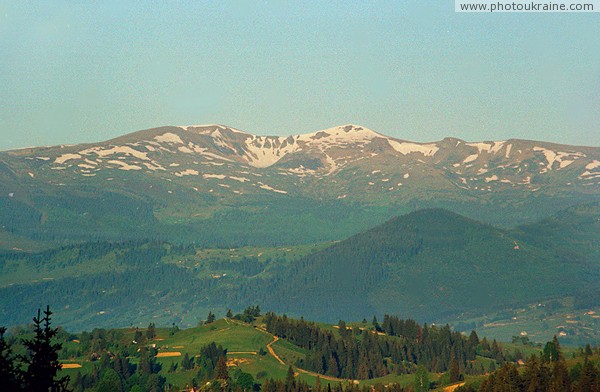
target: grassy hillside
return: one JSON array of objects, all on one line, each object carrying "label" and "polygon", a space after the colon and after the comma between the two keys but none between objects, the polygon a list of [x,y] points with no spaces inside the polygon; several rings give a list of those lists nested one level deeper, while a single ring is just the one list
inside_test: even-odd
[{"label": "grassy hillside", "polygon": [[[295,366],[297,360],[306,354],[303,350],[285,340],[276,338],[264,330],[259,318],[256,323],[249,324],[230,319],[219,319],[213,323],[174,332],[171,328],[158,328],[156,338],[150,340],[145,344],[156,348],[156,361],[162,365],[161,375],[165,377],[168,383],[181,387],[192,384],[192,379],[197,376],[198,368],[187,370],[181,368],[180,364],[184,356],[195,357],[205,345],[214,342],[227,350],[227,360],[230,376],[239,371],[251,374],[258,383],[262,382],[268,378],[285,379],[289,366],[293,366],[298,380],[314,385],[318,376],[324,385],[328,384],[347,383],[353,381],[324,376]],[[65,343],[66,352],[61,355],[63,364],[68,364],[62,373],[70,375],[71,379],[75,379],[77,372],[89,372],[100,362],[90,360],[88,356],[77,355],[80,344],[78,338]],[[398,383],[405,385],[412,383],[414,376],[404,374],[359,381],[361,385],[373,385],[379,383]],[[121,342],[131,342],[137,330],[146,333],[146,329],[130,329],[115,331]],[[177,364],[178,370],[170,372],[171,364]],[[432,374],[432,382],[441,375]],[[133,363],[137,363],[134,356]]]}]

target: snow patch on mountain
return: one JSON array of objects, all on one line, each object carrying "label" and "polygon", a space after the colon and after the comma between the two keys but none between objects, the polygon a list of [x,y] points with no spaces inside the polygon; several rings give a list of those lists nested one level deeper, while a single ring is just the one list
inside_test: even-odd
[{"label": "snow patch on mountain", "polygon": [[477,148],[480,154],[484,151],[493,154],[499,152],[504,145],[506,141],[497,141],[493,142],[486,142],[470,143],[466,143],[468,146]]},{"label": "snow patch on mountain", "polygon": [[209,174],[204,174],[201,176],[205,179],[221,179],[219,180],[225,179],[226,176],[225,175]]},{"label": "snow patch on mountain", "polygon": [[568,166],[574,162],[574,160],[564,160],[560,162],[559,168],[562,169]]},{"label": "snow patch on mountain", "polygon": [[147,162],[143,162],[142,164],[152,171],[158,171],[156,170],[166,171],[166,169],[158,163],[153,161],[151,163]]},{"label": "snow patch on mountain", "polygon": [[348,125],[339,126],[311,133],[303,134],[296,137],[298,141],[300,141],[312,144],[316,142],[330,144],[332,143],[345,144],[370,141],[375,138],[384,136],[374,131],[367,128],[351,124],[346,124]]},{"label": "snow patch on mountain", "polygon": [[246,158],[249,165],[259,168],[265,168],[271,166],[280,160],[283,156],[300,150],[300,146],[296,143],[289,143],[285,137],[264,137],[258,136],[246,141]]},{"label": "snow patch on mountain", "polygon": [[127,164],[127,163],[122,161],[116,160],[109,160],[107,163],[115,165],[121,170],[125,170],[126,171],[133,170],[135,171],[143,169],[140,166]]},{"label": "snow patch on mountain", "polygon": [[169,143],[180,144],[184,144],[182,139],[177,135],[173,133],[168,132],[161,135],[155,136],[154,139],[155,140],[161,143]]},{"label": "snow patch on mountain", "polygon": [[56,158],[54,162],[56,164],[62,164],[70,160],[83,158],[82,157],[82,156],[78,154],[68,153],[66,154],[64,154]]},{"label": "snow patch on mountain", "polygon": [[595,169],[596,168],[600,167],[600,161],[596,160],[593,160],[593,161],[585,166],[586,169],[591,170]]},{"label": "snow patch on mountain", "polygon": [[326,155],[326,162],[329,167],[329,172],[328,170],[327,175],[330,175],[334,173],[338,168],[338,166],[333,158],[328,155]]},{"label": "snow patch on mountain", "polygon": [[395,140],[389,139],[387,141],[392,148],[398,152],[404,155],[415,153],[420,153],[426,156],[433,156],[439,149],[436,144],[419,144],[408,142],[399,142]]},{"label": "snow patch on mountain", "polygon": [[217,124],[199,124],[197,125],[191,125],[179,126],[177,127],[183,130],[201,134],[208,134],[212,133],[215,129],[228,130],[238,134],[251,135],[246,132],[233,128]]},{"label": "snow patch on mountain", "polygon": [[179,148],[178,146],[178,151],[185,153],[186,153],[190,154],[194,152],[194,151],[189,148],[185,146],[180,146]]},{"label": "snow patch on mountain", "polygon": [[269,190],[278,193],[285,194],[289,193],[287,191],[281,190],[276,189],[268,185],[261,183],[259,183],[259,187],[262,189]]},{"label": "snow patch on mountain", "polygon": [[[559,169],[566,167],[572,163],[577,159],[585,156],[585,154],[578,152],[558,152],[541,147],[535,146],[534,145],[533,150],[534,151],[543,153],[545,157],[547,162],[546,169],[551,171],[555,162],[559,162]],[[572,159],[566,159],[570,157]]]},{"label": "snow patch on mountain", "polygon": [[94,147],[79,151],[79,154],[86,155],[96,154],[99,157],[105,157],[113,155],[119,155],[132,156],[144,160],[149,160],[146,153],[132,148],[128,146],[113,146],[110,148]]},{"label": "snow patch on mountain", "polygon": [[466,163],[474,161],[479,157],[479,154],[474,154],[470,155],[463,160],[463,163]]},{"label": "snow patch on mountain", "polygon": [[175,176],[179,177],[188,176],[192,175],[195,176],[199,175],[199,172],[197,170],[191,169],[186,169],[186,170],[180,172],[176,172],[175,175]]}]

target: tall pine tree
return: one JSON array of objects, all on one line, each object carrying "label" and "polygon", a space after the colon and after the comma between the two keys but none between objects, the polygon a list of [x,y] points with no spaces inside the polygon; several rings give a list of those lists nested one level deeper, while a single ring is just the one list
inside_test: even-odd
[{"label": "tall pine tree", "polygon": [[58,353],[62,346],[60,343],[52,343],[53,338],[57,335],[58,329],[51,327],[50,317],[52,313],[47,305],[47,309],[43,312],[45,317],[41,317],[41,312],[38,308],[38,316],[33,318],[35,336],[31,339],[23,339],[22,342],[27,351],[26,355],[22,357],[23,362],[26,366],[26,370],[24,374],[24,380],[25,390],[36,391],[68,391],[67,385],[69,380],[68,376],[57,378],[57,374],[61,367],[58,358]]},{"label": "tall pine tree", "polygon": [[6,327],[0,327],[0,390],[5,391],[19,390],[22,380],[22,376],[20,370],[15,365],[15,358],[10,347],[4,338],[4,334],[6,331]]}]

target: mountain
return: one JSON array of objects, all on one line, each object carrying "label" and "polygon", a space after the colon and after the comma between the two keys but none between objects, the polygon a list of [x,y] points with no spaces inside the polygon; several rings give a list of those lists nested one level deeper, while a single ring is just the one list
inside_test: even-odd
[{"label": "mountain", "polygon": [[7,234],[46,240],[74,240],[140,238],[163,238],[217,245],[272,243],[306,243],[344,238],[400,214],[427,207],[443,207],[484,222],[508,226],[533,222],[569,205],[600,200],[600,148],[570,146],[516,139],[473,143],[451,138],[429,143],[418,143],[395,139],[357,125],[345,125],[307,134],[286,137],[257,136],[222,125],[198,125],[194,126],[156,128],[137,132],[101,143],[20,149],[0,153],[0,178],[4,191],[0,198],[0,225]]},{"label": "mountain", "polygon": [[[587,228],[590,239],[595,236],[595,242],[570,235],[571,216],[566,211],[552,218],[555,236],[549,240],[546,222],[513,230],[498,229],[441,209],[426,209],[393,219],[379,226],[300,259],[286,277],[268,291],[279,293],[275,298],[268,296],[263,299],[267,307],[283,311],[294,309],[293,314],[333,321],[346,318],[355,319],[361,315],[390,313],[433,321],[446,317],[455,317],[463,313],[482,313],[506,307],[512,307],[540,300],[588,293],[590,289],[597,289],[600,267],[596,254],[600,228],[597,223]],[[587,206],[588,218],[597,220],[600,204]],[[547,246],[556,241],[560,246]],[[567,249],[571,257],[564,257]]]},{"label": "mountain", "polygon": [[239,309],[257,303],[264,309],[329,321],[361,319],[366,315],[395,314],[428,322],[470,318],[496,311],[541,301],[569,297],[582,312],[598,308],[600,268],[596,254],[600,228],[597,224],[587,225],[587,238],[574,235],[573,222],[596,220],[600,213],[600,203],[574,207],[538,223],[509,230],[496,228],[442,209],[426,209],[401,216],[342,241],[314,246],[209,249],[188,245],[174,245],[160,241],[98,242],[71,245],[32,254],[12,251],[0,255],[0,326],[28,323],[32,309],[48,304],[57,311],[57,322],[73,330],[98,327],[142,325],[151,320],[161,325],[193,326],[209,312],[223,314],[230,308]]}]

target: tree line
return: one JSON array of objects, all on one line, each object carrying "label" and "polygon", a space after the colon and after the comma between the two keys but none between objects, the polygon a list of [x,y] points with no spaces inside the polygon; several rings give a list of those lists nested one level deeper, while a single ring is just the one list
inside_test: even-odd
[{"label": "tree line", "polygon": [[556,336],[552,341],[547,343],[540,355],[533,354],[528,358],[522,371],[512,362],[507,362],[498,370],[482,381],[480,385],[466,385],[459,388],[455,392],[502,392],[506,391],[519,392],[600,392],[600,371],[591,359],[592,351],[588,343],[583,354],[583,362],[578,362],[569,369]]},{"label": "tree line", "polygon": [[298,366],[309,369],[318,373],[335,377],[350,379],[370,379],[384,376],[392,372],[400,373],[414,373],[419,365],[423,365],[428,371],[443,372],[453,367],[463,371],[468,370],[473,373],[483,373],[485,369],[472,369],[472,363],[481,345],[477,334],[473,331],[469,337],[451,331],[448,325],[442,327],[419,325],[413,320],[401,320],[396,317],[386,315],[382,326],[374,319],[373,324],[375,328],[348,328],[342,320],[338,325],[339,335],[319,327],[313,322],[292,319],[267,312],[264,319],[267,331],[294,344],[307,350],[306,357],[298,362]]}]

